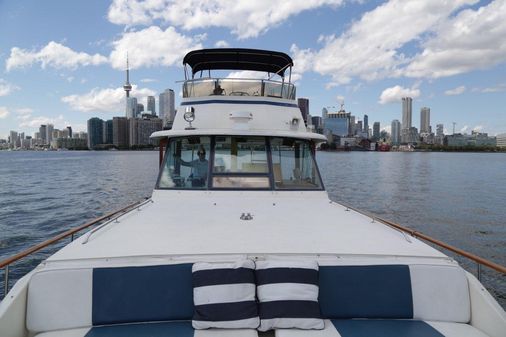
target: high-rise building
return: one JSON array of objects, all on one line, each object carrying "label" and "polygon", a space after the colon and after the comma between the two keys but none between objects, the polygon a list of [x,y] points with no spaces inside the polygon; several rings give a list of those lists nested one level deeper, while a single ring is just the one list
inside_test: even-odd
[{"label": "high-rise building", "polygon": [[137,119],[133,119],[129,120],[129,146],[153,144],[151,138],[150,140],[150,135],[154,132],[162,130],[163,127],[162,120],[147,114],[142,116],[144,118]]},{"label": "high-rise building", "polygon": [[305,98],[298,98],[298,99],[297,103],[302,115],[302,117],[306,125],[307,125],[309,113],[309,99]]},{"label": "high-rise building", "polygon": [[50,144],[53,138],[52,136],[54,128],[54,125],[52,124],[47,124],[46,133],[46,144]]},{"label": "high-rise building", "polygon": [[137,103],[136,116],[134,117],[139,118],[141,118],[141,116],[144,111],[144,105],[141,103]]},{"label": "high-rise building", "polygon": [[121,148],[127,148],[129,144],[128,137],[129,139],[128,124],[128,119],[125,117],[113,117],[113,143],[116,147]]},{"label": "high-rise building", "polygon": [[401,141],[401,123],[397,120],[393,120],[391,124],[391,141],[393,145],[399,145]]},{"label": "high-rise building", "polygon": [[444,125],[442,124],[437,124],[436,129],[436,133],[435,142],[438,144],[443,145],[444,143]]},{"label": "high-rise building", "polygon": [[71,126],[67,126],[68,133],[68,137],[71,138],[72,138],[72,128]]},{"label": "high-rise building", "polygon": [[374,122],[373,127],[373,137],[376,141],[380,139],[380,123],[378,122]]},{"label": "high-rise building", "polygon": [[42,145],[44,145],[48,144],[47,141],[47,125],[41,125],[39,128],[39,132]]},{"label": "high-rise building", "polygon": [[103,122],[103,140],[104,144],[113,144],[113,122],[112,120],[108,120]]},{"label": "high-rise building", "polygon": [[9,139],[10,141],[10,146],[11,148],[15,148],[19,146],[17,145],[18,141],[18,133],[15,131],[10,131]]},{"label": "high-rise building", "polygon": [[89,149],[95,149],[97,145],[103,144],[104,143],[103,138],[103,125],[104,121],[99,118],[95,117],[90,119],[87,122],[87,133],[88,135],[87,140],[87,144]]},{"label": "high-rise building", "polygon": [[163,120],[164,125],[173,123],[175,116],[175,110],[174,91],[171,89],[167,89],[159,95],[159,118]]},{"label": "high-rise building", "polygon": [[155,106],[155,97],[153,96],[147,96],[147,111],[150,111],[152,115],[156,115]]},{"label": "high-rise building", "polygon": [[408,129],[412,127],[412,98],[408,97],[404,97],[403,99],[402,97],[402,129]]},{"label": "high-rise building", "polygon": [[126,105],[126,118],[130,119],[131,118],[136,118],[137,114],[137,98],[133,97],[127,97],[126,100],[127,104]]},{"label": "high-rise building", "polygon": [[368,115],[364,115],[363,124],[363,132],[367,133],[368,135],[369,130],[368,119]]},{"label": "high-rise building", "polygon": [[333,113],[328,113],[327,118],[323,119],[324,129],[330,131],[331,134],[338,136],[344,137],[348,136],[349,128],[350,115],[352,114],[340,111]]},{"label": "high-rise building", "polygon": [[327,118],[328,112],[327,108],[322,108],[322,117],[323,119]]},{"label": "high-rise building", "polygon": [[420,111],[420,133],[430,133],[430,108],[426,107],[422,107]]}]

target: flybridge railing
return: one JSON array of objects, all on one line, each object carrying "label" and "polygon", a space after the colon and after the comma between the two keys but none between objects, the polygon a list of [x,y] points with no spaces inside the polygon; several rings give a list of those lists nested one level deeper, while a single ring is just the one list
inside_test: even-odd
[{"label": "flybridge railing", "polygon": [[383,219],[372,214],[341,203],[341,205],[345,206],[347,210],[352,210],[369,217],[374,221],[377,221],[392,227],[410,235],[411,237],[421,239],[442,248],[475,262],[477,266],[477,277],[481,282],[481,267],[485,266],[495,271],[506,275],[506,267],[483,258],[463,250],[431,237],[425,234],[406,227],[391,221]]},{"label": "flybridge railing", "polygon": [[4,294],[0,299],[6,296],[9,290],[9,266],[13,263],[60,241],[63,239],[70,237],[70,241],[74,241],[75,235],[83,230],[103,222],[115,220],[135,208],[141,206],[150,200],[147,197],[146,200],[142,200],[129,205],[125,207],[102,216],[84,224],[64,232],[54,237],[27,249],[15,255],[1,261],[0,262],[0,269],[4,267]]},{"label": "flybridge railing", "polygon": [[201,78],[197,79],[187,80],[183,82],[183,98],[192,97],[217,96],[255,96],[281,98],[294,100],[296,96],[296,88],[292,83],[261,79],[229,78]]}]

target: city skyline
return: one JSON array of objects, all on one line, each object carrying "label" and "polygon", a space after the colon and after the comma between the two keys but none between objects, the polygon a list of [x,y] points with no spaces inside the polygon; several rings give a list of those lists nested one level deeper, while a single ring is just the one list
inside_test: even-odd
[{"label": "city skyline", "polygon": [[[347,110],[357,116],[369,115],[370,121],[379,121],[382,128],[389,131],[392,120],[401,119],[398,102],[405,96],[413,98],[413,125],[418,127],[418,113],[422,107],[429,107],[433,133],[436,124],[444,124],[447,134],[452,133],[452,123],[457,122],[456,131],[470,133],[473,129],[493,135],[506,132],[506,120],[503,103],[506,90],[506,43],[502,37],[506,34],[506,3],[499,1],[458,0],[445,2],[420,2],[413,6],[394,0],[370,3],[333,0],[323,0],[309,3],[287,2],[281,15],[276,9],[277,5],[263,4],[248,7],[240,0],[233,9],[216,2],[213,13],[204,9],[189,20],[178,21],[173,17],[164,16],[144,3],[115,1],[104,3],[54,1],[50,3],[29,2],[1,2],[0,7],[0,29],[8,33],[0,42],[0,139],[6,139],[11,129],[31,135],[43,124],[52,124],[61,130],[69,124],[77,131],[86,131],[86,121],[92,117],[107,119],[124,115],[126,105],[124,87],[127,50],[129,55],[131,92],[147,109],[147,96],[159,96],[167,88],[173,89],[177,107],[180,102],[181,86],[175,82],[183,78],[181,59],[191,49],[229,46],[278,50],[286,52],[294,58],[294,75],[298,96],[310,99],[310,115],[319,117],[322,107],[337,105],[344,98],[347,103]],[[175,3],[161,1],[161,5],[179,14],[184,8]]]}]

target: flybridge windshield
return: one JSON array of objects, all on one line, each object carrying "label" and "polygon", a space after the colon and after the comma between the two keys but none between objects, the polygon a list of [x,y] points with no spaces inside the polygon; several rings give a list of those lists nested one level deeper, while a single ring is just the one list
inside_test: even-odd
[{"label": "flybridge windshield", "polygon": [[323,190],[321,180],[314,159],[309,141],[285,138],[267,137],[216,136],[202,136],[198,137],[185,137],[170,139],[157,186],[160,189],[226,189],[301,190]]},{"label": "flybridge windshield", "polygon": [[257,79],[240,79],[226,78],[222,79],[212,78],[186,80],[183,85],[183,98],[192,97],[217,96],[258,96],[279,98],[295,100],[296,95],[296,90],[294,85],[290,83],[277,81]]}]

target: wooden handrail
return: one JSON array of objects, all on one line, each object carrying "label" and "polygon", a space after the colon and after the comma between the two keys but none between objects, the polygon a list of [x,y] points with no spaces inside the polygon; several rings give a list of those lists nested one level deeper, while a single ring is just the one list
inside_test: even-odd
[{"label": "wooden handrail", "polygon": [[393,222],[388,220],[383,219],[376,216],[347,205],[344,206],[357,212],[372,218],[372,219],[377,220],[385,224],[400,230],[409,234],[413,237],[422,239],[429,242],[467,258],[477,263],[488,267],[496,271],[501,273],[506,274],[506,267],[483,258],[448,244],[442,241],[433,238],[423,233],[413,230],[409,228]]},{"label": "wooden handrail", "polygon": [[123,212],[140,204],[143,201],[138,201],[121,209],[107,214],[93,220],[92,221],[66,231],[54,237],[36,245],[29,248],[15,255],[1,261],[0,262],[0,268],[7,266],[29,255],[50,245],[55,243],[60,240],[72,235],[80,231],[96,224],[100,222],[108,219],[121,212]]}]

